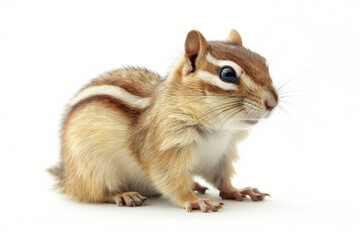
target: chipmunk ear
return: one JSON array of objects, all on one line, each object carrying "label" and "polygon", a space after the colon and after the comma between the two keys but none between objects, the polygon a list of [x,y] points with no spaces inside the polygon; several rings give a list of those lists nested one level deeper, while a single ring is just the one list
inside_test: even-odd
[{"label": "chipmunk ear", "polygon": [[242,43],[242,39],[239,33],[234,29],[232,29],[229,34],[229,41],[233,43],[235,43],[241,46],[243,46]]},{"label": "chipmunk ear", "polygon": [[187,35],[185,43],[185,56],[188,60],[187,62],[188,64],[186,74],[196,71],[197,67],[205,59],[205,55],[209,44],[208,43],[204,36],[198,31],[194,30],[191,30]]}]

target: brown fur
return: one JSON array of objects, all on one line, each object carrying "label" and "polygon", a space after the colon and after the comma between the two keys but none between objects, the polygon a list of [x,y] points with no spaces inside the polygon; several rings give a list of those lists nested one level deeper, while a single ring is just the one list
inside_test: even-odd
[{"label": "brown fur", "polygon": [[116,111],[120,111],[130,119],[136,118],[142,111],[141,109],[132,108],[125,103],[113,97],[106,95],[97,95],[85,99],[79,102],[73,106],[67,115],[67,117],[65,121],[69,118],[71,118],[71,115],[75,113],[78,110],[93,102],[97,102],[103,105],[104,108],[108,108],[112,109]]},{"label": "brown fur", "polygon": [[126,69],[116,70],[105,74],[96,79],[86,86],[85,89],[92,86],[109,85],[117,86],[125,90],[134,95],[141,97],[151,97],[154,90],[158,83],[160,83],[162,79],[160,76],[146,69],[140,69],[128,68]]},{"label": "brown fur", "polygon": [[259,55],[243,47],[237,46],[239,47],[232,47],[233,45],[229,43],[219,42],[211,42],[209,51],[214,57],[218,59],[229,60],[236,62],[240,65],[247,75],[251,77],[251,79],[261,86],[267,86],[272,84],[272,81],[269,75],[268,67],[266,65],[265,59]]}]

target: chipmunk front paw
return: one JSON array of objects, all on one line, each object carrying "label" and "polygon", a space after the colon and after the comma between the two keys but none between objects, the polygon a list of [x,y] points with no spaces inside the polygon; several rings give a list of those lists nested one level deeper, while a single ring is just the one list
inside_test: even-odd
[{"label": "chipmunk front paw", "polygon": [[218,203],[214,201],[211,199],[198,199],[198,200],[193,202],[187,201],[184,205],[185,209],[189,212],[190,212],[193,210],[200,210],[203,212],[207,212],[209,211],[216,212],[221,208],[222,208],[223,203]]},{"label": "chipmunk front paw", "polygon": [[248,195],[252,200],[253,201],[261,201],[267,196],[271,197],[269,194],[260,192],[257,188],[254,188],[248,187],[240,190],[227,192],[225,191],[220,191],[220,195],[222,199],[234,199],[238,201],[242,201],[247,198]]}]

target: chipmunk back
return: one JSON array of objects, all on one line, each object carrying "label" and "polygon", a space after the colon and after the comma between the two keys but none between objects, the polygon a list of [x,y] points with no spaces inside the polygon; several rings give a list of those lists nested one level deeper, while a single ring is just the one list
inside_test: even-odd
[{"label": "chipmunk back", "polygon": [[181,56],[166,79],[145,69],[130,68],[117,70],[103,75],[87,85],[70,101],[62,129],[62,161],[59,167],[50,170],[59,180],[59,185],[65,193],[77,200],[87,202],[113,202],[120,206],[142,206],[149,196],[160,194],[170,199],[173,203],[190,211],[194,209],[217,211],[222,205],[210,199],[199,198],[194,192],[204,193],[208,189],[193,181],[194,174],[200,176],[219,190],[222,199],[244,200],[248,195],[253,201],[262,200],[269,195],[254,188],[238,189],[232,186],[231,179],[234,173],[233,162],[238,160],[236,144],[248,135],[248,131],[262,119],[268,117],[278,103],[278,94],[273,86],[265,59],[242,46],[242,40],[237,31],[231,30],[228,41],[218,41],[208,42],[200,32],[194,30],[188,33],[185,43],[185,54]]}]

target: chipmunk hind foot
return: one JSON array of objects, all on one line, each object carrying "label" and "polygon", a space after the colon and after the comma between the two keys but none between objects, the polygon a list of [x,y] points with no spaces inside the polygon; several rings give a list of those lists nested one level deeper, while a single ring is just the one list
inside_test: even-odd
[{"label": "chipmunk hind foot", "polygon": [[141,206],[145,205],[145,201],[149,200],[148,199],[137,192],[123,192],[125,193],[120,193],[109,197],[104,201],[109,202],[115,203],[118,206],[126,206],[130,207]]}]

